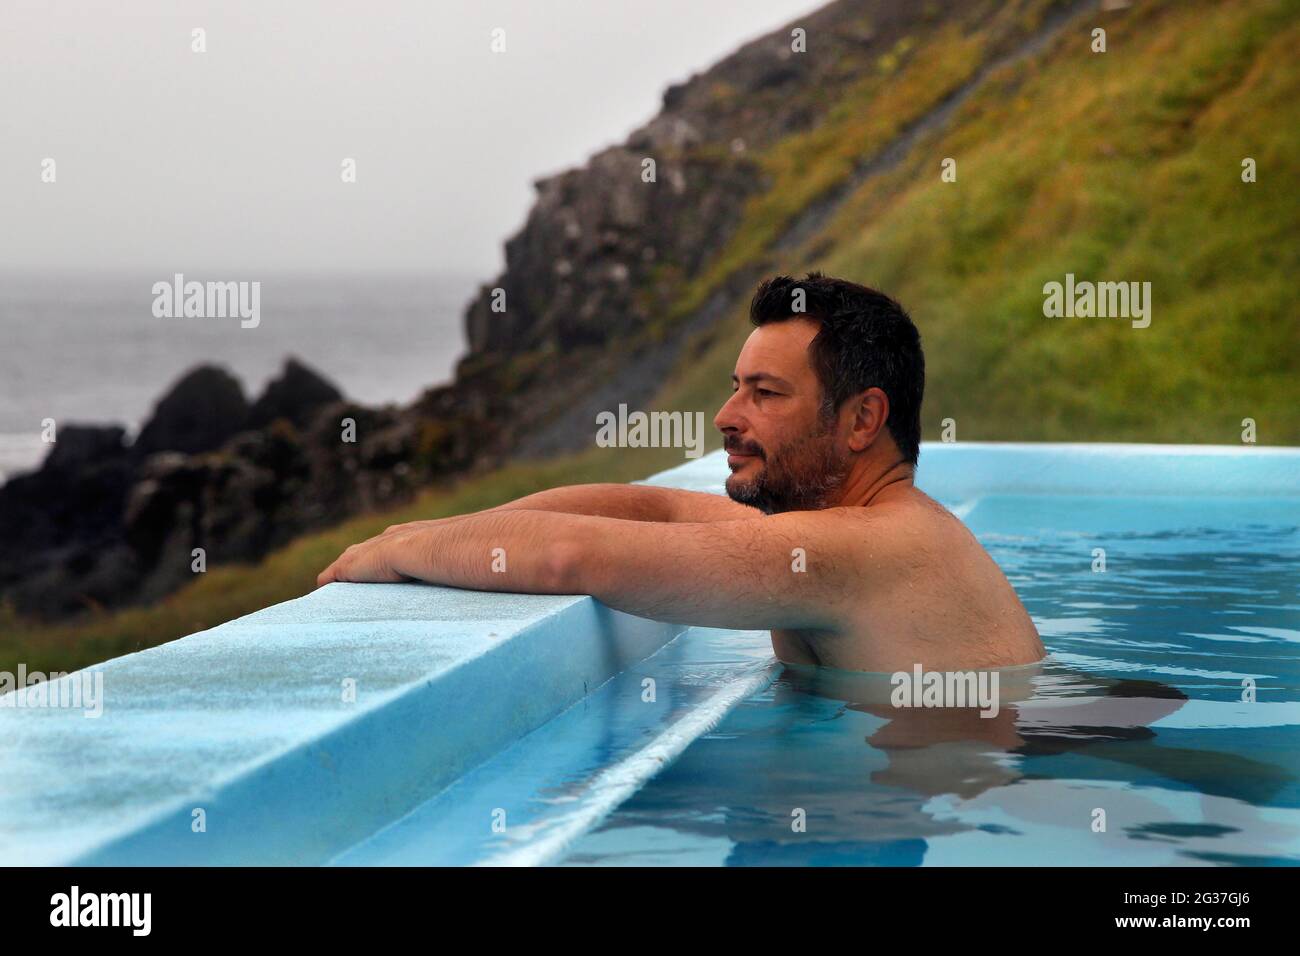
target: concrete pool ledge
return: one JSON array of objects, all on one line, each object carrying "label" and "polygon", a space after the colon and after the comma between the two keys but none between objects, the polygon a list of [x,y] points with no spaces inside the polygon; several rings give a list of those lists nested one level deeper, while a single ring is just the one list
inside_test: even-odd
[{"label": "concrete pool ledge", "polygon": [[[75,709],[0,708],[0,864],[306,864],[323,862],[412,809],[471,768],[554,717],[614,675],[668,643],[682,628],[611,611],[589,598],[490,594],[419,585],[332,584],[308,595],[164,645],[91,668],[103,676],[104,714],[94,719]],[[195,832],[200,810],[206,831]]]},{"label": "concrete pool ledge", "polygon": [[[103,714],[94,719],[71,707],[0,707],[0,864],[269,864],[457,862],[544,862],[769,677],[770,648],[756,632],[711,632],[681,637],[688,629],[615,612],[586,597],[492,594],[421,585],[332,584],[304,596],[62,679],[103,678]],[[1217,496],[1287,499],[1288,506],[1300,498],[1300,448],[953,443],[924,445],[917,483],[950,507],[1000,495]],[[716,452],[645,480],[649,483],[722,493],[725,457]],[[527,826],[503,841],[468,831],[509,792]],[[644,677],[657,679],[666,706],[657,712],[638,707]],[[565,816],[553,811],[559,786],[570,787]]]}]

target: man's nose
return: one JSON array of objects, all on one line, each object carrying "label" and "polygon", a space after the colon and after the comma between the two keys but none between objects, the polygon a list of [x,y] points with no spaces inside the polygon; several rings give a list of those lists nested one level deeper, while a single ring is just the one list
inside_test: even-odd
[{"label": "man's nose", "polygon": [[740,417],[735,413],[734,406],[739,392],[734,392],[718,411],[713,421],[715,427],[725,435],[731,432],[739,431],[741,424]]}]

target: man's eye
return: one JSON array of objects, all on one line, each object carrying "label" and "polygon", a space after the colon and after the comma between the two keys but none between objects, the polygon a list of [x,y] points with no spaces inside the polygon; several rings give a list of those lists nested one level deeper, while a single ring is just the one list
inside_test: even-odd
[{"label": "man's eye", "polygon": [[778,394],[773,391],[768,389],[760,388],[756,390],[759,395],[769,396]]}]

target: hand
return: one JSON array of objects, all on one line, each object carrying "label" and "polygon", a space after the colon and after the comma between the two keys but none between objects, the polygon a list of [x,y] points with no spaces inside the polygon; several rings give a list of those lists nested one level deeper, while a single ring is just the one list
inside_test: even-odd
[{"label": "hand", "polygon": [[349,547],[317,577],[317,587],[335,581],[382,583],[394,583],[412,580],[413,576],[401,569],[412,568],[420,551],[421,539],[427,536],[424,526],[433,522],[413,522],[408,524],[391,526],[379,535]]},{"label": "hand", "polygon": [[414,580],[433,584],[477,590],[551,594],[572,593],[570,579],[560,557],[574,552],[575,548],[565,543],[573,529],[568,524],[590,520],[583,517],[515,509],[490,509],[484,512],[395,525],[369,540],[351,546],[317,577],[318,586],[336,581],[392,583]]},{"label": "hand", "polygon": [[334,581],[371,582],[392,583],[416,579],[412,575],[397,573],[392,562],[394,551],[388,545],[399,548],[398,557],[407,557],[412,549],[412,541],[399,546],[390,540],[475,516],[471,513],[438,519],[421,520],[391,525],[379,535],[350,547],[328,567],[318,575],[317,586]]}]

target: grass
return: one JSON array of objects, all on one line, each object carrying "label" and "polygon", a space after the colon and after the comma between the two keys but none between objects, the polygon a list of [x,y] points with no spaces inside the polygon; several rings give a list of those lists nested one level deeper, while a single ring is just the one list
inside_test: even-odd
[{"label": "grass", "polygon": [[[991,77],[938,134],[921,140],[899,166],[860,185],[821,232],[778,264],[790,273],[816,268],[883,288],[907,306],[923,332],[928,366],[924,435],[936,439],[942,418],[955,418],[958,439],[1238,443],[1244,417],[1256,420],[1261,444],[1300,443],[1300,413],[1294,385],[1300,371],[1300,325],[1293,305],[1300,217],[1293,158],[1300,149],[1300,77],[1291,54],[1300,40],[1296,3],[1255,1],[1224,6],[1208,3],[1143,4],[1107,22],[1108,53],[1092,54],[1087,31],[1070,31],[1050,50]],[[1152,282],[1152,325],[1138,330],[1122,319],[1046,319],[1042,285],[1069,272],[1079,278]],[[749,329],[739,309],[700,355],[682,367],[658,398],[663,407],[714,409],[725,399],[732,362]],[[1259,182],[1241,182],[1242,157],[1258,161]],[[942,158],[957,159],[957,183],[940,181]],[[869,112],[877,101],[865,93],[858,111]]]},{"label": "grass", "polygon": [[921,117],[976,72],[985,39],[980,35],[963,36],[955,27],[947,27],[913,53],[900,70],[896,59],[912,47],[903,43],[888,69],[880,66],[857,82],[843,100],[830,110],[824,121],[807,131],[788,136],[757,157],[771,187],[748,201],[741,225],[704,270],[687,284],[666,317],[667,325],[702,306],[709,294],[740,268],[764,256],[771,244],[802,210],[849,177],[856,165],[873,157],[911,123]]},{"label": "grass", "polygon": [[[887,182],[866,184],[822,237],[830,251],[815,265],[878,284],[911,306],[925,337],[931,369],[924,426],[931,436],[945,416],[957,419],[959,438],[1239,443],[1242,418],[1255,418],[1263,443],[1300,442],[1294,383],[1300,368],[1300,324],[1295,320],[1293,278],[1300,264],[1294,237],[1300,230],[1292,161],[1300,144],[1300,84],[1292,55],[1300,36],[1293,3],[1258,2],[1229,5],[1171,3],[1114,21],[1108,31],[1109,53],[1092,54],[1083,35],[1069,37],[1054,56],[1024,64],[970,103],[941,139],[925,146]],[[1138,331],[1123,320],[1044,318],[1042,285],[1068,273],[1085,278],[1152,282],[1152,325]],[[958,156],[958,183],[940,183],[937,157]],[[1252,155],[1262,171],[1258,183],[1241,182],[1241,158]]]}]

